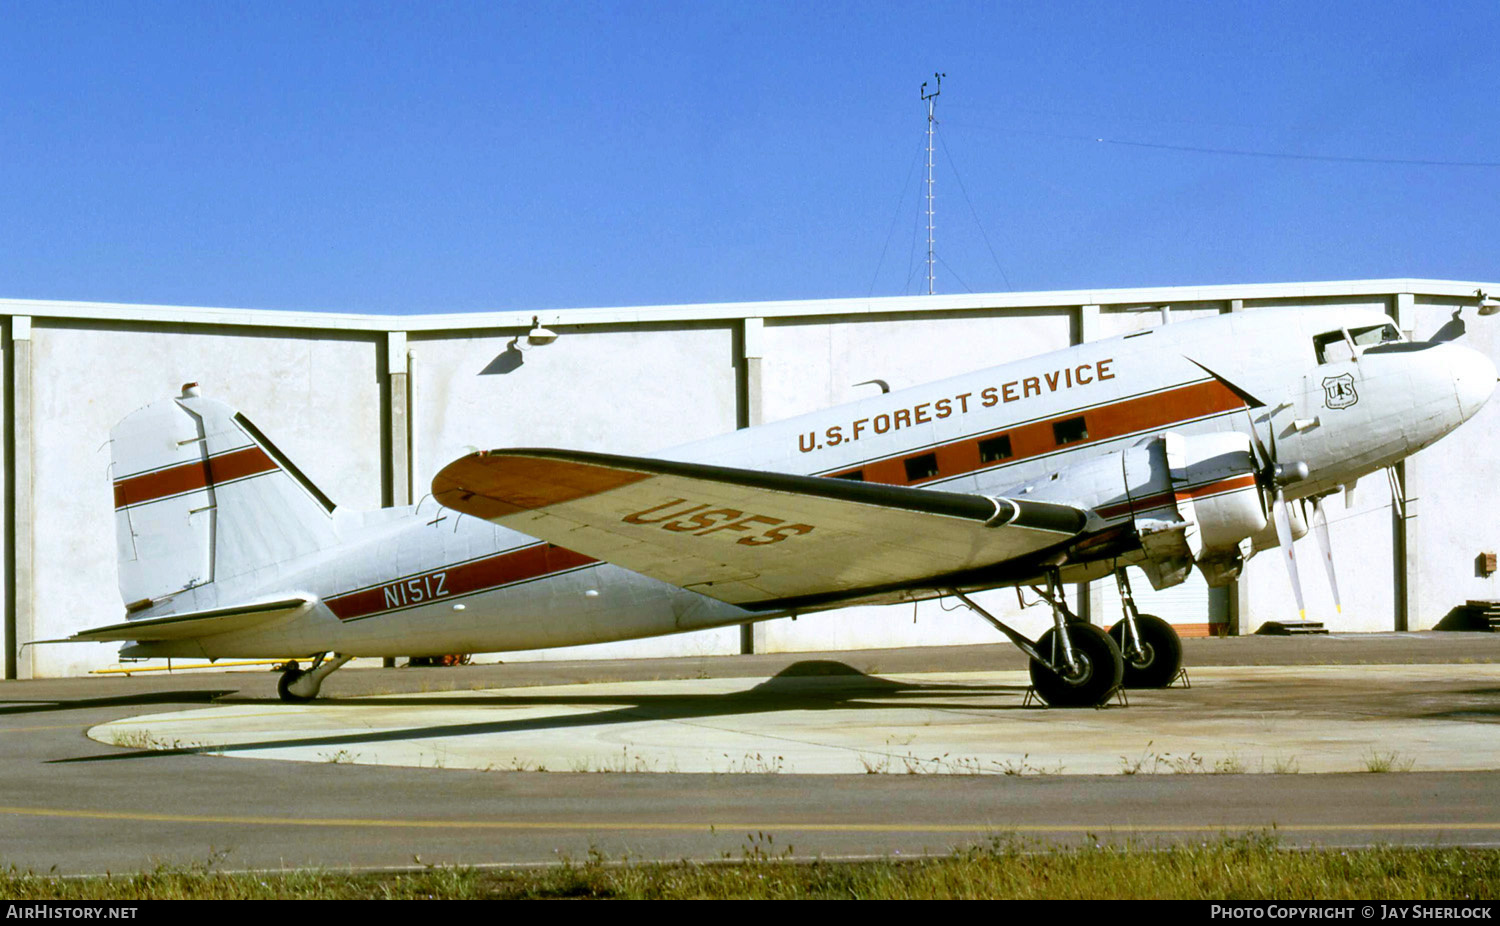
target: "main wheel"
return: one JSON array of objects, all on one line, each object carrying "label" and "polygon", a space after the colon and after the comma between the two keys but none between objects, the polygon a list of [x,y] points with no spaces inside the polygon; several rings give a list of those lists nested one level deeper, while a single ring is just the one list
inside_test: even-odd
[{"label": "main wheel", "polygon": [[[1179,635],[1168,622],[1154,615],[1140,613],[1135,620],[1140,646],[1140,654],[1124,655],[1124,684],[1126,688],[1159,688],[1169,685],[1182,667],[1182,645]],[[1123,654],[1128,649],[1125,638],[1126,625],[1123,620],[1110,629],[1110,635]]]},{"label": "main wheel", "polygon": [[292,667],[282,673],[277,684],[278,697],[284,702],[293,703],[303,703],[313,700],[313,698],[296,694],[289,687],[307,673],[295,667],[295,662]]},{"label": "main wheel", "polygon": [[[1078,671],[1069,675],[1064,665],[1059,672],[1033,658],[1030,663],[1030,675],[1034,689],[1048,705],[1058,707],[1094,706],[1103,703],[1112,692],[1122,684],[1124,664],[1119,650],[1113,639],[1102,629],[1088,624],[1070,623],[1067,628]],[[1037,651],[1049,656],[1053,654],[1055,628],[1046,632],[1038,641]],[[1056,652],[1057,662],[1062,662],[1060,645]]]}]

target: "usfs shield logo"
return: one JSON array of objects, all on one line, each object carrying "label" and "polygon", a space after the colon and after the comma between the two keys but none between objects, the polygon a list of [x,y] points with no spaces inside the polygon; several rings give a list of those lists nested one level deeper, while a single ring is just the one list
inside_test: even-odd
[{"label": "usfs shield logo", "polygon": [[1337,376],[1325,378],[1322,385],[1325,390],[1325,406],[1330,409],[1342,409],[1357,404],[1358,398],[1352,374],[1347,373]]}]

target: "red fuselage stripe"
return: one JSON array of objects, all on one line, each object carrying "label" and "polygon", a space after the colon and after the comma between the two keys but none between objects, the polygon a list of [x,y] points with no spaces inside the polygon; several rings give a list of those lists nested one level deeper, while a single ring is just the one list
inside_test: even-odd
[{"label": "red fuselage stripe", "polygon": [[[1243,400],[1217,380],[1208,380],[1081,410],[1066,411],[1041,419],[876,461],[843,466],[825,473],[831,475],[862,469],[864,481],[898,485],[921,485],[1002,466],[1065,450],[1075,449],[1149,430],[1168,427],[1182,422],[1245,408]],[[936,475],[926,479],[908,480],[905,464],[907,458],[936,453]],[[1002,435],[1009,435],[1011,455],[999,460],[983,461],[980,452],[980,443]],[[1085,438],[1060,445],[1053,425],[1080,417],[1084,418]]]},{"label": "red fuselage stripe", "polygon": [[337,618],[345,621],[380,613],[459,597],[549,576],[599,562],[593,558],[550,544],[538,544],[455,565],[447,566],[397,579],[387,583],[330,598],[324,601]]},{"label": "red fuselage stripe", "polygon": [[121,479],[114,483],[115,509],[143,504],[276,470],[278,465],[258,446],[250,446],[211,457]]},{"label": "red fuselage stripe", "polygon": [[[1134,433],[1245,407],[1241,400],[1216,380],[1190,384],[1150,395],[1130,398],[1095,408],[1069,412],[907,454],[906,456],[937,452],[939,476],[914,483],[907,481],[903,456],[863,464],[866,481],[901,485],[932,482],[1066,449],[1074,449]],[[339,620],[347,621],[477,593],[542,578],[600,562],[594,559],[552,544],[538,544],[459,564],[441,567],[326,599],[325,603]],[[1001,433],[1010,434],[1014,455],[1002,461],[980,462],[979,442]],[[1088,434],[1083,440],[1060,447],[1056,444],[1053,423],[1084,415]],[[1193,494],[1221,487],[1217,483]],[[837,471],[845,472],[857,467],[846,466]]]},{"label": "red fuselage stripe", "polygon": [[1246,474],[1232,477],[1201,486],[1187,489],[1161,493],[1128,502],[1095,509],[1098,515],[1106,520],[1129,514],[1133,510],[1138,513],[1168,506],[1183,498],[1197,499],[1228,492],[1253,488],[1256,484],[1254,474]]}]

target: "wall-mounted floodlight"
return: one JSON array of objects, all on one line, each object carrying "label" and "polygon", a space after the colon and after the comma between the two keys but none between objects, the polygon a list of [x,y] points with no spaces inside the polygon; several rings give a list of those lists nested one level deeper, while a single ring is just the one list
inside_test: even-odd
[{"label": "wall-mounted floodlight", "polygon": [[534,347],[551,343],[559,337],[557,333],[540,325],[538,317],[533,316],[533,327],[526,335],[527,342]]},{"label": "wall-mounted floodlight", "polygon": [[1479,306],[1478,313],[1483,316],[1489,316],[1500,313],[1500,300],[1489,296],[1482,290],[1476,290],[1476,296],[1479,301]]},{"label": "wall-mounted floodlight", "polygon": [[515,337],[508,346],[508,350],[525,351],[533,347],[549,344],[555,341],[559,336],[556,332],[541,325],[538,316],[533,316],[533,326],[526,334]]}]

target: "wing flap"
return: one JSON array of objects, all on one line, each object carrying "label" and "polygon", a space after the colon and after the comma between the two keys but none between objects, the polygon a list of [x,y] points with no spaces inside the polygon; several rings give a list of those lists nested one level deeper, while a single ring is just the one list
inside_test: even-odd
[{"label": "wing flap", "polygon": [[97,627],[74,634],[65,642],[162,641],[192,639],[240,630],[275,622],[296,615],[312,603],[304,597],[284,600],[177,614],[156,618],[148,618]]},{"label": "wing flap", "polygon": [[641,458],[569,451],[524,449],[473,454],[450,463],[433,481],[433,494],[443,505],[723,601],[749,606],[816,595],[838,595],[922,580],[1001,562],[1062,543],[1082,530],[1088,515],[1071,506]]}]

